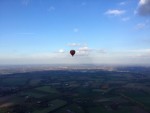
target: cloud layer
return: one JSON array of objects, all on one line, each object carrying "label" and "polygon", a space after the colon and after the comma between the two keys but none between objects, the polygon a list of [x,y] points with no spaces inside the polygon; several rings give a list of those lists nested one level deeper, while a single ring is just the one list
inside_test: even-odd
[{"label": "cloud layer", "polygon": [[[23,64],[57,64],[80,64],[84,63],[91,64],[124,64],[131,65],[133,64],[150,65],[150,50],[149,48],[145,49],[140,49],[121,51],[115,51],[107,52],[107,54],[104,54],[104,50],[101,50],[97,51],[86,46],[84,47],[80,47],[77,51],[76,55],[73,58],[69,53],[69,51],[65,51],[64,49],[60,49],[59,52],[51,53],[36,53],[32,55],[28,55],[26,56],[24,55],[19,57],[14,55],[13,57],[11,56],[1,56],[0,61],[1,64]],[[99,52],[101,53],[98,53]]]}]

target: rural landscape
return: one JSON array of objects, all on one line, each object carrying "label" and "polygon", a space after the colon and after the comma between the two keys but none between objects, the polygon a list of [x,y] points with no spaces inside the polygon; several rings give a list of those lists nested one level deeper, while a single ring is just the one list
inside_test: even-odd
[{"label": "rural landscape", "polygon": [[101,67],[89,68],[82,66],[83,67],[76,66],[79,68],[74,67],[66,68],[51,68],[51,70],[23,72],[18,72],[20,73],[15,72],[7,74],[1,74],[4,72],[4,68],[1,68],[0,83],[0,113],[150,113],[150,80],[149,71],[150,67],[117,67],[113,68],[107,67]]},{"label": "rural landscape", "polygon": [[150,0],[0,0],[0,113],[150,113]]}]

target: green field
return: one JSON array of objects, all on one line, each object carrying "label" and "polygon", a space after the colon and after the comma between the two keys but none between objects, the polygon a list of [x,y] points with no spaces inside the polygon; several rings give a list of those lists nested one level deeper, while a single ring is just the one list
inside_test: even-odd
[{"label": "green field", "polygon": [[110,113],[106,111],[107,110],[102,107],[89,107],[91,108],[87,108],[89,113]]},{"label": "green field", "polygon": [[22,75],[17,74],[10,76],[2,76],[0,80],[0,113],[60,113],[149,113],[150,100],[149,89],[150,84],[146,83],[146,86],[143,82],[150,80],[147,78],[137,79],[136,73],[132,75],[127,73],[113,72],[97,71],[80,73],[80,71],[47,71],[42,72],[26,73]]},{"label": "green field", "polygon": [[25,91],[20,93],[20,96],[28,96],[36,98],[40,98],[45,96],[47,95],[41,92],[38,92],[34,91],[30,90],[32,91]]},{"label": "green field", "polygon": [[34,89],[40,91],[47,93],[58,93],[58,91],[56,89],[52,88],[49,86],[42,86]]},{"label": "green field", "polygon": [[67,104],[66,101],[61,100],[57,99],[52,101],[51,101],[47,104],[49,104],[49,107],[48,108],[40,109],[37,110],[32,113],[47,113],[57,109]]},{"label": "green field", "polygon": [[69,112],[74,113],[84,113],[83,109],[79,106],[75,104],[73,104],[68,106],[67,106],[55,112],[56,113],[65,113]]},{"label": "green field", "polygon": [[0,113],[9,113],[7,109],[3,108],[0,108]]},{"label": "green field", "polygon": [[113,110],[110,108],[107,109],[100,106],[98,107],[94,107],[88,108],[88,112],[91,113],[132,113],[132,111],[131,107],[127,106],[129,107],[122,107],[117,110]]},{"label": "green field", "polygon": [[10,86],[20,86],[25,85],[26,81],[27,83],[27,78],[9,78],[1,80],[1,84],[3,85]]},{"label": "green field", "polygon": [[150,105],[150,95],[148,94],[143,93],[143,92],[136,91],[132,91],[130,92],[126,92],[125,95],[135,100],[136,101],[137,101],[147,106],[148,108]]},{"label": "green field", "polygon": [[35,86],[41,83],[41,79],[31,79],[29,83],[29,85],[34,86]]}]

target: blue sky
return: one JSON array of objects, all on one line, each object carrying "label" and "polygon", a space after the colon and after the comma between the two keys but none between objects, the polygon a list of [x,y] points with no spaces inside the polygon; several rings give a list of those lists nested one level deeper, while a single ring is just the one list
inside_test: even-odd
[{"label": "blue sky", "polygon": [[[52,64],[67,63],[72,64],[76,63],[78,64],[87,63],[96,64],[94,63],[103,64],[131,64],[150,65],[150,10],[149,6],[150,4],[150,0],[82,0],[12,0],[0,0],[0,64]],[[69,49],[76,49],[76,56],[72,58],[69,54]]]}]

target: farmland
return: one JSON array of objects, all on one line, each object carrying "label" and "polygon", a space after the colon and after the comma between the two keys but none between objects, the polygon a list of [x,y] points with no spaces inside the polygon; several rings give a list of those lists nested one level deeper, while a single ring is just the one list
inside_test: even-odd
[{"label": "farmland", "polygon": [[150,82],[150,77],[147,73],[141,72],[142,73],[130,72],[107,71],[97,70],[71,70],[73,71],[67,70],[52,70],[50,71],[33,72],[3,75],[0,76],[0,113],[60,113],[101,113],[99,112],[106,113],[136,113],[138,110],[142,113],[150,113],[150,88],[149,90]]}]

